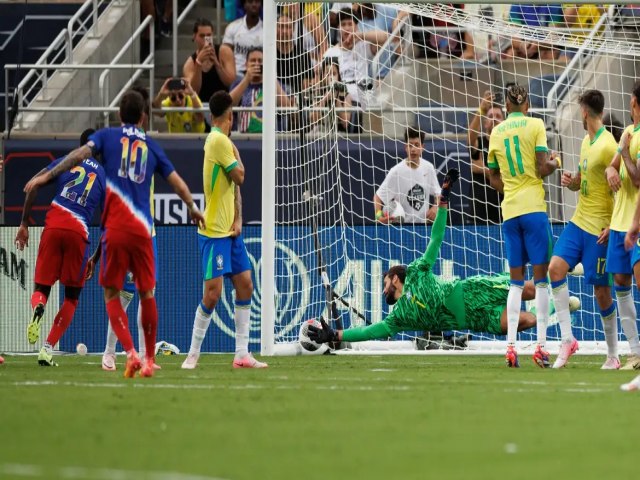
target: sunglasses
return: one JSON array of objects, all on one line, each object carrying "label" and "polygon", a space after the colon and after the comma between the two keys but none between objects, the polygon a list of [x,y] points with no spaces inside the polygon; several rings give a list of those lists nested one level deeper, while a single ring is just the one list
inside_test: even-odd
[{"label": "sunglasses", "polygon": [[172,94],[170,95],[170,99],[172,102],[181,101],[183,100],[184,96],[184,94],[182,93],[178,93],[176,94]]}]

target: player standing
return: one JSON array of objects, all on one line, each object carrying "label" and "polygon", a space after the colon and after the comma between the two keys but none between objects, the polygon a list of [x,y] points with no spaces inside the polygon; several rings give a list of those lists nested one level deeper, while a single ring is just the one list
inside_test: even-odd
[{"label": "player standing", "polygon": [[640,257],[635,256],[635,251],[626,250],[624,243],[626,233],[632,228],[640,183],[640,169],[638,165],[640,150],[640,80],[633,87],[630,102],[630,108],[633,124],[626,128],[621,138],[617,153],[605,171],[608,184],[616,194],[610,226],[610,232],[607,251],[606,270],[613,275],[621,326],[630,345],[631,355],[621,369],[626,370],[640,369],[640,345],[636,320],[636,310],[632,290],[632,272],[636,270],[636,280],[640,279],[640,272],[636,264]]},{"label": "player standing", "polygon": [[[616,311],[611,292],[612,277],[606,273],[607,242],[613,205],[613,196],[604,172],[616,153],[617,144],[612,134],[606,130],[602,120],[605,103],[604,95],[598,90],[587,90],[579,98],[583,127],[587,132],[581,146],[577,176],[567,171],[562,174],[561,185],[579,193],[577,208],[571,220],[566,226],[555,246],[549,269],[553,295],[563,343],[571,343],[575,341],[571,331],[571,321],[569,309],[569,293],[566,274],[580,262],[584,265],[586,283],[593,285],[595,298],[598,304],[608,350],[607,358],[601,369],[620,369],[617,348],[618,337]],[[552,368],[559,368],[565,365],[572,350],[562,349]]]},{"label": "player standing", "polygon": [[[39,247],[34,276],[34,291],[31,297],[33,316],[27,327],[27,336],[30,344],[35,344],[40,335],[40,325],[52,286],[59,280],[64,286],[64,301],[56,316],[44,345],[38,354],[38,363],[43,366],[57,366],[53,359],[52,351],[72,321],[85,280],[85,271],[87,263],[89,240],[88,226],[92,219],[95,208],[104,204],[106,188],[104,168],[93,158],[87,158],[80,164],[57,178],[57,192],[47,213]],[[28,224],[33,204],[36,198],[38,187],[27,193],[24,204],[22,221],[15,238],[16,244],[21,251],[27,246],[29,237]],[[65,157],[61,157],[36,174],[31,181],[47,177],[51,171],[63,162]],[[83,132],[80,138],[80,144],[84,145],[94,130],[89,128]],[[52,177],[42,184],[47,183],[56,177]]]},{"label": "player standing", "polygon": [[266,368],[267,364],[254,359],[248,350],[250,322],[250,310],[253,287],[249,257],[241,235],[242,223],[242,206],[239,186],[244,182],[245,170],[238,151],[229,136],[233,121],[232,97],[226,92],[220,91],[211,96],[209,105],[212,116],[212,129],[205,142],[204,150],[203,181],[206,205],[205,209],[206,227],[198,230],[204,278],[204,293],[202,301],[196,310],[189,354],[182,365],[182,369],[194,369],[197,365],[201,347],[215,307],[221,295],[224,276],[230,276],[236,291],[234,319],[236,330],[236,344],[233,368]]},{"label": "player standing", "polygon": [[524,284],[526,263],[530,262],[533,266],[537,319],[537,346],[533,358],[539,366],[544,367],[549,365],[549,355],[545,350],[546,334],[549,312],[549,300],[547,272],[552,246],[552,235],[548,217],[542,178],[552,174],[559,166],[559,159],[548,151],[545,127],[542,120],[525,116],[528,110],[528,92],[524,86],[514,85],[507,90],[506,103],[507,119],[493,128],[490,138],[488,163],[491,185],[499,192],[504,193],[504,199],[501,205],[503,217],[502,231],[505,238],[506,252],[510,270],[511,284],[507,301],[507,317],[508,321],[506,362],[508,367],[519,367],[515,344]]},{"label": "player standing", "polygon": [[124,377],[133,377],[138,370],[144,376],[153,376],[154,354],[153,348],[148,348],[143,366],[134,347],[128,327],[128,319],[119,299],[127,270],[132,272],[141,298],[142,322],[147,346],[155,345],[158,312],[153,292],[155,284],[155,271],[151,236],[152,222],[150,203],[150,185],[154,172],[162,175],[187,205],[192,219],[204,226],[204,218],[195,205],[190,191],[162,150],[141,128],[145,102],[139,93],[129,90],[123,96],[118,107],[122,126],[100,130],[91,136],[87,144],[71,152],[62,162],[42,176],[33,178],[24,188],[28,192],[39,185],[47,182],[91,156],[92,152],[101,154],[107,180],[106,202],[102,222],[105,232],[102,238],[102,252],[100,275],[100,283],[104,288],[105,302],[110,322],[128,356]]}]

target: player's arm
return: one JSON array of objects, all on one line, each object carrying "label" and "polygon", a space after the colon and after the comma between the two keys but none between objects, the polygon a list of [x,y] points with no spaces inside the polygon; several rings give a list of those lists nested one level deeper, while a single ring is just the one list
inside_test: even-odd
[{"label": "player's arm", "polygon": [[227,172],[234,183],[239,186],[244,182],[245,173],[245,169],[238,150],[236,146],[232,142],[234,156],[237,163],[235,166],[232,165],[230,170]]},{"label": "player's arm", "polygon": [[231,229],[231,236],[234,237],[241,235],[243,222],[242,215],[242,199],[239,185],[236,185],[234,195],[234,220]]},{"label": "player's arm", "polygon": [[551,174],[557,169],[561,167],[560,159],[559,155],[555,152],[544,151],[540,151],[536,150],[535,154],[536,158],[536,162],[538,170],[540,177],[543,178]]},{"label": "player's arm", "polygon": [[334,330],[321,318],[321,327],[319,328],[313,325],[309,325],[309,338],[316,343],[325,343],[345,341],[346,342],[356,342],[380,339],[386,339],[393,336],[401,330],[393,326],[387,321],[388,317],[384,321],[364,327],[360,327],[343,330]]},{"label": "player's arm", "polygon": [[79,147],[68,154],[62,161],[42,175],[36,175],[25,185],[24,192],[28,193],[33,189],[46,184],[57,178],[60,174],[69,170],[92,156],[92,150],[90,146],[91,142],[89,144]]},{"label": "player's arm", "polygon": [[572,191],[576,191],[580,190],[581,175],[579,171],[574,177],[571,172],[563,171],[561,179],[561,186],[565,187]]},{"label": "player's arm", "polygon": [[205,229],[205,219],[193,200],[192,195],[188,187],[180,175],[175,170],[166,177],[166,180],[173,189],[176,194],[180,197],[187,206],[191,218],[200,228]]},{"label": "player's arm", "polygon": [[637,202],[632,223],[630,227],[625,236],[625,247],[628,251],[632,249],[638,240],[638,235],[640,231],[640,195]]},{"label": "player's arm", "polygon": [[444,238],[446,227],[448,212],[448,202],[451,188],[459,177],[459,173],[457,169],[450,169],[447,173],[443,182],[438,211],[431,231],[431,237],[420,263],[425,263],[430,267],[434,264],[437,259],[442,242]]},{"label": "player's arm", "polygon": [[[37,185],[26,193],[21,222],[15,239],[15,244],[18,249],[22,251],[26,245],[28,246],[29,235],[28,228],[31,211],[36,199],[39,186]],[[44,168],[35,175],[30,181],[31,182],[37,177],[42,176],[48,172],[48,168]]]},{"label": "player's arm", "polygon": [[640,169],[637,158],[632,158],[629,147],[632,135],[630,132],[625,132],[622,137],[620,143],[620,153],[625,166],[630,178],[634,184],[636,188],[640,188]]},{"label": "player's arm", "polygon": [[487,167],[489,168],[489,180],[491,187],[500,193],[504,193],[504,186],[498,161],[496,155],[500,143],[501,143],[493,131],[490,137]]}]

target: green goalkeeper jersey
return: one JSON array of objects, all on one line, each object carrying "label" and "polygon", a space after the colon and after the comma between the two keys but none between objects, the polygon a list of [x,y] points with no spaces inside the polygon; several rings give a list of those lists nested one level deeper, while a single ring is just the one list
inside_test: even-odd
[{"label": "green goalkeeper jersey", "polygon": [[408,265],[402,293],[392,311],[382,322],[369,326],[344,330],[342,340],[346,342],[352,342],[391,337],[399,332],[408,330],[427,331],[472,330],[499,333],[499,317],[506,304],[509,285],[508,277],[473,277],[463,280],[444,280],[431,271],[438,256],[446,227],[448,209],[440,207],[431,232],[431,239],[423,256]]}]

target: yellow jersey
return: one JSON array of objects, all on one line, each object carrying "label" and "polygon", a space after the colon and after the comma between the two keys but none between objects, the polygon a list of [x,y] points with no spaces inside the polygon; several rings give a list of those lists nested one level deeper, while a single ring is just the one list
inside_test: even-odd
[{"label": "yellow jersey", "polygon": [[[167,112],[165,116],[170,134],[171,133],[205,133],[205,126],[204,117],[201,122],[194,119],[197,112],[189,111],[185,111],[183,112]],[[190,108],[194,106],[190,96],[186,96],[185,107]],[[171,107],[171,99],[168,97],[162,101],[162,106],[167,107]]]},{"label": "yellow jersey", "polygon": [[501,205],[504,220],[535,212],[546,212],[545,193],[542,180],[538,174],[536,151],[548,152],[545,126],[541,119],[529,117],[519,112],[513,112],[502,122],[493,128],[490,138],[487,166],[492,169],[497,169],[501,171],[504,188],[504,198]]},{"label": "yellow jersey", "polygon": [[237,167],[238,163],[235,157],[232,142],[220,129],[213,127],[206,139],[204,147],[203,183],[205,198],[205,207],[204,214],[206,225],[206,231],[199,228],[198,233],[213,238],[221,238],[230,236],[232,226],[235,216],[235,185],[228,173]]},{"label": "yellow jersey", "polygon": [[[638,190],[629,176],[622,157],[619,172],[621,183],[621,187],[616,194],[610,227],[613,230],[620,232],[626,232],[632,224],[635,211]],[[631,125],[626,128],[625,133],[630,131],[633,135],[630,142],[629,148],[631,159],[637,162],[640,144],[640,124],[635,127]]]},{"label": "yellow jersey", "polygon": [[617,144],[612,134],[603,126],[596,133],[592,141],[587,134],[583,140],[580,155],[579,171],[581,175],[578,205],[571,221],[585,231],[593,235],[599,235],[603,229],[609,226],[613,209],[613,193],[610,189],[604,172],[616,153]]}]

